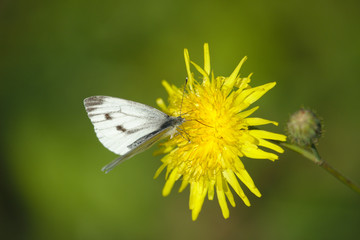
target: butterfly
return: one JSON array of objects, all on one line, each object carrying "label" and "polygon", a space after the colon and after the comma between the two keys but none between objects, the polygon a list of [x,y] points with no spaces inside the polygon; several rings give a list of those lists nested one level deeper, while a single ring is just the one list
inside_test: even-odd
[{"label": "butterfly", "polygon": [[155,108],[141,103],[109,96],[92,96],[84,99],[84,106],[91,121],[94,126],[95,132],[99,140],[106,148],[121,156],[102,168],[105,173],[110,171],[119,164],[137,154],[149,148],[159,140],[169,136],[173,136],[176,132],[178,127],[186,120],[180,116],[176,117],[170,116]]}]

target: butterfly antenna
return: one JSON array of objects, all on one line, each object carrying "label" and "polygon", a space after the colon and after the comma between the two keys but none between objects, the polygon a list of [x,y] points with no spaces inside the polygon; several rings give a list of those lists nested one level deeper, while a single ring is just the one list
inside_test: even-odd
[{"label": "butterfly antenna", "polygon": [[183,94],[180,107],[180,118],[182,114],[182,112],[181,114],[182,110],[182,107],[185,93],[185,89],[188,81],[188,79],[186,76],[185,83],[183,90]]},{"label": "butterfly antenna", "polygon": [[214,128],[214,127],[206,124],[196,119],[190,119],[186,121],[195,121],[207,127]]},{"label": "butterfly antenna", "polygon": [[[184,129],[178,128],[177,127],[178,132],[184,139],[188,141],[189,144],[191,141],[189,137],[189,136]],[[182,107],[185,93],[186,87],[188,80],[187,76],[185,79],[185,84],[183,89],[183,93],[180,107],[180,118],[182,114]],[[180,132],[183,132],[186,136],[185,138],[184,135]],[[186,114],[189,112],[185,113]]]},{"label": "butterfly antenna", "polygon": [[213,128],[214,128],[214,127],[201,122],[200,121],[195,119],[195,121],[196,121],[201,124],[208,127]]}]

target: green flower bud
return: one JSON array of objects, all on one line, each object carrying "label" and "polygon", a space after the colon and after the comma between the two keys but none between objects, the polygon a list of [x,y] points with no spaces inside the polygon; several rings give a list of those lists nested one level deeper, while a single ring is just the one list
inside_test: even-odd
[{"label": "green flower bud", "polygon": [[290,116],[289,120],[287,124],[287,128],[288,136],[291,142],[296,144],[300,146],[309,146],[318,142],[318,140],[321,136],[322,130],[322,125],[321,121],[317,115],[313,111],[306,109],[302,108]]}]

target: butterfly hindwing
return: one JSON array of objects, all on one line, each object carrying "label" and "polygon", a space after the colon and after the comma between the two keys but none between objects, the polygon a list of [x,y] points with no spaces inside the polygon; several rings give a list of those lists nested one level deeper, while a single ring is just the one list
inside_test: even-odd
[{"label": "butterfly hindwing", "polygon": [[132,149],[132,150],[116,159],[102,168],[102,170],[106,173],[113,169],[116,166],[126,160],[130,158],[136,154],[141,152],[152,146],[153,144],[165,136],[169,133],[169,128],[163,128],[165,129],[158,130],[148,134],[142,137],[136,141],[134,142],[128,147]]}]

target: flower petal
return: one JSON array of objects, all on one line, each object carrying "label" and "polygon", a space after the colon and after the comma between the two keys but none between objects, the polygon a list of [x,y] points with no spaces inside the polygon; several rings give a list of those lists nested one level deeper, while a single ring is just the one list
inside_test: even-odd
[{"label": "flower petal", "polygon": [[224,84],[223,87],[224,91],[226,91],[228,93],[232,90],[236,82],[237,77],[240,71],[241,67],[245,61],[246,61],[247,57],[244,57],[239,63],[231,75],[226,79]]},{"label": "flower petal", "polygon": [[244,101],[248,102],[250,104],[254,103],[256,101],[260,98],[268,91],[276,85],[276,82],[273,82],[269,83],[262,85],[258,87],[253,88],[254,92],[247,97]]},{"label": "flower petal", "polygon": [[170,96],[175,94],[175,91],[174,90],[167,81],[163,80],[162,83],[163,86],[169,95]]},{"label": "flower petal", "polygon": [[179,189],[179,192],[181,192],[188,186],[189,182],[187,180],[183,180]]},{"label": "flower petal", "polygon": [[246,146],[243,146],[241,151],[246,157],[258,159],[268,159],[273,161],[279,158],[278,157],[276,154],[266,152],[258,148],[255,144],[247,143]]},{"label": "flower petal", "polygon": [[250,105],[256,101],[260,98],[268,91],[276,85],[276,82],[271,82],[273,83],[269,83],[253,88],[246,89],[240,93],[234,102],[235,104],[241,106],[241,110],[245,109]]},{"label": "flower petal", "polygon": [[225,196],[223,186],[223,179],[221,174],[218,174],[216,184],[216,191],[219,204],[222,211],[223,216],[226,220],[229,216],[229,210],[227,205]]},{"label": "flower petal", "polygon": [[153,178],[156,179],[164,169],[167,165],[168,164],[163,163],[157,170]]},{"label": "flower petal", "polygon": [[191,185],[191,191],[193,191],[193,193],[189,196],[193,197],[193,199],[189,201],[193,203],[192,204],[190,207],[190,208],[192,211],[192,219],[194,222],[197,218],[201,210],[207,191],[207,185],[204,185],[203,181],[199,181],[201,182],[192,182]]},{"label": "flower petal", "polygon": [[200,66],[195,63],[191,61],[191,63],[198,71],[200,73],[203,75],[203,84],[208,83],[210,80],[208,75]]},{"label": "flower petal", "polygon": [[248,86],[248,84],[251,80],[251,76],[253,75],[252,73],[247,76],[249,77],[241,78],[237,78],[237,80],[235,84],[233,85],[238,88],[237,92],[241,92],[242,90],[247,88]]},{"label": "flower petal", "polygon": [[208,194],[208,198],[209,200],[213,200],[215,191],[214,192],[214,188],[216,181],[214,180],[210,180],[209,183]]},{"label": "flower petal", "polygon": [[174,168],[172,172],[170,173],[169,177],[166,182],[162,192],[163,197],[164,196],[166,196],[170,194],[171,190],[172,189],[175,182],[175,181],[179,179],[181,175],[179,174],[178,173],[178,168]]},{"label": "flower petal", "polygon": [[211,67],[210,62],[210,58],[209,47],[208,43],[205,43],[204,46],[204,69],[208,76],[210,73]]},{"label": "flower petal", "polygon": [[157,104],[163,112],[168,112],[168,108],[165,103],[163,99],[161,98],[157,98],[156,101]]},{"label": "flower petal", "polygon": [[243,202],[248,202],[248,200],[244,192],[241,188],[239,183],[233,171],[229,169],[226,170],[222,172],[224,177],[231,186],[233,188],[240,198],[244,199],[242,200],[247,199]]},{"label": "flower petal", "polygon": [[[261,194],[258,189],[255,185],[252,179],[248,173],[245,168],[240,169],[238,168],[237,167],[236,175],[248,188],[252,193],[258,197],[261,197]],[[248,199],[242,198],[244,202],[247,206],[250,206],[250,203]]]},{"label": "flower petal", "polygon": [[232,193],[227,183],[225,182],[227,181],[224,181],[225,187],[226,185],[225,190],[225,194],[230,203],[232,207],[235,207],[236,206],[234,198]]},{"label": "flower petal", "polygon": [[262,130],[249,130],[249,134],[257,138],[268,139],[282,141],[286,141],[286,136],[282,134],[273,133],[268,131]]},{"label": "flower petal", "polygon": [[278,123],[277,122],[264,119],[260,118],[246,118],[246,123],[250,126],[255,126],[269,124],[275,124],[273,125],[278,126]]},{"label": "flower petal", "polygon": [[240,118],[244,118],[243,119],[252,114],[258,109],[260,108],[257,106],[253,108],[246,111],[240,112],[236,115]]},{"label": "flower petal", "polygon": [[280,153],[282,153],[285,151],[282,148],[277,145],[263,139],[259,139],[259,146],[262,146],[273,150]]},{"label": "flower petal", "polygon": [[188,82],[187,82],[190,89],[192,90],[193,88],[193,83],[194,81],[193,76],[190,69],[190,60],[189,53],[187,49],[184,49],[184,54],[186,69],[188,77]]}]

